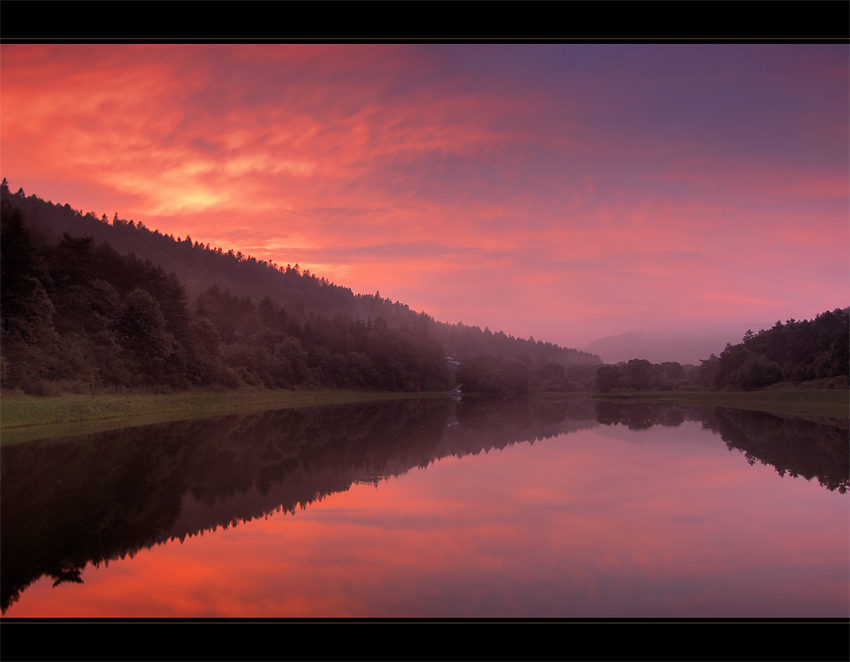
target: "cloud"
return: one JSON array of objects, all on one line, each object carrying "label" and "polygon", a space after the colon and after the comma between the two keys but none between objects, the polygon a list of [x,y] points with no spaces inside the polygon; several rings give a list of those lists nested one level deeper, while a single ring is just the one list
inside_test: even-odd
[{"label": "cloud", "polygon": [[318,266],[357,290],[380,291],[436,315],[491,320],[568,343],[577,319],[607,335],[630,328],[601,329],[613,320],[647,329],[646,314],[664,320],[798,317],[802,302],[832,308],[848,299],[850,71],[847,45],[269,45],[1,45],[0,50],[0,123],[5,177],[29,191],[72,206],[144,221],[147,226],[276,261]]}]

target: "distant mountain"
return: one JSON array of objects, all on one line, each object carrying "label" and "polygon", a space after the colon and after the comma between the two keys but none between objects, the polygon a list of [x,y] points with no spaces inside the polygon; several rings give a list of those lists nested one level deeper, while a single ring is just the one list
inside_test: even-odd
[{"label": "distant mountain", "polygon": [[744,334],[748,329],[754,332],[772,327],[772,323],[742,323],[708,328],[691,332],[652,332],[636,331],[607,337],[596,340],[580,348],[584,351],[599,355],[605,363],[611,364],[632,359],[644,359],[654,363],[660,363],[673,361],[683,364],[699,365],[701,360],[706,359],[713,353],[719,355],[724,349],[727,343],[736,344],[741,342]]}]

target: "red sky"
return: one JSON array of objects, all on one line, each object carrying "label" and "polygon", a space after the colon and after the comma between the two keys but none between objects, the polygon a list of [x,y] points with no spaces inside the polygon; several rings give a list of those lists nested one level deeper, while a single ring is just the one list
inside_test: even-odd
[{"label": "red sky", "polygon": [[286,264],[297,264],[357,292],[376,292],[449,322],[462,322],[575,347],[611,334],[806,317],[850,304],[850,46],[838,45],[36,45],[0,45],[0,172],[13,188],[86,211],[142,221],[150,228]]}]

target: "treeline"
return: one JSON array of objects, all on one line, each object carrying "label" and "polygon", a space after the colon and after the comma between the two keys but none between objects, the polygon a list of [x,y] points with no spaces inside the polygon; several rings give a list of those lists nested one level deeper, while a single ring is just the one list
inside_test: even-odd
[{"label": "treeline", "polygon": [[464,391],[509,395],[532,393],[563,393],[594,392],[605,393],[620,390],[704,390],[703,377],[698,367],[671,362],[655,364],[643,359],[634,359],[622,364],[565,366],[545,361],[536,363],[490,356],[480,356],[463,362],[457,372],[457,381],[463,384]]},{"label": "treeline", "polygon": [[753,390],[783,383],[818,388],[847,388],[850,369],[850,308],[823,312],[811,320],[777,322],[773,328],[755,333],[748,331],[740,344],[727,346],[720,356],[712,355],[698,366],[667,362],[656,364],[644,359],[634,359],[616,364],[565,366],[544,361],[535,362],[483,355],[463,362],[457,373],[457,381],[464,384],[464,390],[487,393],[516,394],[531,392],[588,392],[696,390]]},{"label": "treeline", "polygon": [[517,395],[538,392],[553,393],[588,392],[592,390],[596,371],[605,366],[589,365],[574,365],[568,366],[544,360],[533,361],[527,356],[516,359],[486,355],[473,357],[461,363],[456,374],[457,381],[462,384],[465,391],[505,395]]},{"label": "treeline", "polygon": [[70,388],[236,386],[244,384],[274,388],[330,386],[410,390],[445,387],[451,383],[443,358],[447,353],[462,362],[456,379],[468,391],[507,394],[534,392],[609,392],[619,390],[750,390],[784,382],[798,384],[819,379],[846,388],[848,369],[848,308],[828,311],[811,320],[779,322],[771,329],[755,333],[695,366],[634,360],[607,366],[595,355],[474,326],[442,323],[403,304],[375,295],[360,295],[292,265],[284,266],[148,229],[142,224],[53,204],[21,190],[11,195],[5,178],[0,186],[3,204],[2,335],[0,366],[4,387],[36,392]]},{"label": "treeline", "polygon": [[696,389],[742,391],[758,389],[783,383],[797,385],[808,383],[815,387],[828,388],[847,388],[850,369],[850,308],[837,309],[819,314],[812,320],[777,322],[772,328],[755,333],[749,330],[738,345],[728,344],[719,356],[712,354],[698,366],[683,366],[677,363],[653,364],[646,360],[634,359],[626,363],[600,366],[596,372],[595,391],[603,393],[623,389],[646,390],[692,390]]},{"label": "treeline", "polygon": [[174,273],[133,255],[121,255],[107,243],[96,245],[92,238],[74,238],[65,233],[58,242],[37,232],[26,223],[22,212],[5,199],[0,202],[2,225],[0,268],[2,334],[0,338],[0,376],[3,388],[19,388],[30,394],[50,394],[68,390],[76,391],[168,388],[183,389],[202,386],[238,387],[243,384],[269,388],[316,387],[327,386],[409,391],[443,389],[451,383],[442,348],[431,338],[393,330],[381,319],[363,321],[336,315],[332,320],[315,313],[290,312],[265,297],[257,305],[249,297],[237,297],[213,285],[190,304],[184,288]]},{"label": "treeline", "polygon": [[184,287],[188,298],[193,299],[214,286],[235,296],[259,302],[265,298],[292,314],[303,317],[311,313],[330,319],[339,314],[363,321],[383,319],[389,328],[417,338],[428,337],[441,345],[446,353],[462,361],[473,356],[486,355],[539,362],[554,362],[565,366],[603,363],[598,356],[530,338],[525,339],[479,327],[439,322],[426,313],[413,311],[405,304],[382,297],[380,293],[355,295],[351,289],[336,285],[294,265],[282,265],[194,241],[189,236],[181,238],[149,229],[143,223],[120,219],[116,212],[112,219],[46,201],[35,195],[26,196],[22,188],[12,195],[5,179],[0,184],[0,197],[20,208],[29,222],[41,228],[58,243],[64,233],[77,237],[91,237],[95,244],[107,243],[122,255],[132,254],[163,268],[166,273],[173,272]]},{"label": "treeline", "polygon": [[818,314],[813,320],[777,322],[772,328],[755,333],[748,331],[739,345],[728,345],[719,357],[713,355],[702,363],[703,380],[712,388],[726,390],[750,390],[782,382],[798,384],[808,381],[844,377],[844,389],[850,366],[850,308],[837,309]]},{"label": "treeline", "polygon": [[616,390],[691,390],[704,388],[703,376],[698,367],[689,365],[683,366],[677,362],[669,362],[654,364],[644,359],[633,359],[625,363],[600,366],[596,373],[594,390],[601,393],[606,393]]}]

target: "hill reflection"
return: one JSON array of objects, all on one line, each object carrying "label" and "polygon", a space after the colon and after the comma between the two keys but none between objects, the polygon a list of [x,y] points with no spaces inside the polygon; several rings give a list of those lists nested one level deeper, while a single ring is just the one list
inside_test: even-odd
[{"label": "hill reflection", "polygon": [[740,450],[751,465],[757,462],[774,467],[780,476],[803,477],[808,480],[817,479],[820,485],[830,490],[845,493],[850,489],[850,436],[845,422],[835,421],[833,425],[792,417],[780,417],[764,412],[705,406],[690,406],[671,403],[629,402],[599,400],[594,403],[598,422],[606,425],[621,424],[632,430],[647,430],[654,426],[678,427],[686,420],[702,423],[703,427],[716,432],[731,450]]},{"label": "hill reflection", "polygon": [[848,441],[846,429],[749,411],[605,401],[467,400],[461,405],[447,400],[397,401],[227,416],[109,431],[81,437],[20,444],[0,449],[1,490],[2,608],[4,612],[32,582],[45,575],[58,583],[80,581],[84,566],[133,555],[142,548],[232,526],[275,512],[293,512],[358,483],[375,483],[450,456],[462,457],[598,426],[620,424],[639,431],[656,425],[675,426],[693,419],[719,434],[728,446],[742,451],[748,461],[772,464],[779,473],[816,479],[830,490],[848,491]]}]

